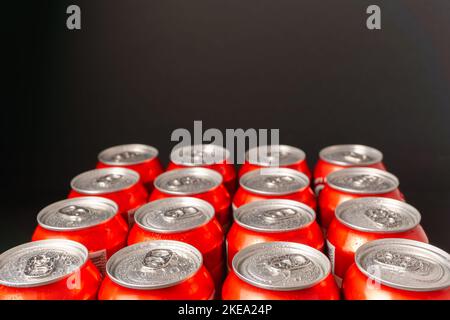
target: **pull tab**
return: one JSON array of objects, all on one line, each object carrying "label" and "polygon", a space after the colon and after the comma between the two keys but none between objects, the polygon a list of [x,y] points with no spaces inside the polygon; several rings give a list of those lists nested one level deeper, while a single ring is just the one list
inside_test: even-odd
[{"label": "pull tab", "polygon": [[119,162],[135,158],[136,157],[139,155],[140,155],[140,153],[132,151],[126,151],[119,153],[115,155],[114,154],[113,161],[118,162]]},{"label": "pull tab", "polygon": [[360,163],[368,160],[368,156],[363,154],[358,153],[353,151],[343,152],[343,158],[347,161],[351,163]]},{"label": "pull tab", "polygon": [[149,251],[145,256],[143,262],[143,268],[146,269],[154,270],[163,268],[167,266],[173,256],[173,252],[171,250],[165,249],[156,249]]},{"label": "pull tab", "polygon": [[268,188],[278,188],[284,185],[290,184],[290,183],[294,182],[294,178],[293,178],[289,176],[273,176],[265,178],[264,182]]},{"label": "pull tab", "polygon": [[263,220],[270,224],[276,223],[283,220],[289,219],[295,216],[297,212],[297,211],[291,208],[278,208],[280,209],[269,210],[262,213]]},{"label": "pull tab", "polygon": [[402,217],[397,213],[383,208],[370,208],[364,212],[365,216],[367,217],[379,226],[387,228],[394,228],[400,226],[402,221]]},{"label": "pull tab", "polygon": [[109,174],[96,179],[95,183],[100,187],[103,188],[107,188],[113,185],[121,180],[123,176],[120,174]]},{"label": "pull tab", "polygon": [[172,189],[177,189],[180,187],[190,185],[195,185],[200,183],[202,181],[201,180],[195,177],[187,176],[184,177],[183,177],[171,180],[168,183],[168,187]]},{"label": "pull tab", "polygon": [[194,207],[190,206],[191,207],[185,207],[177,208],[163,212],[163,218],[168,221],[174,221],[188,218],[192,217],[201,213],[201,211]]},{"label": "pull tab", "polygon": [[90,214],[90,210],[87,208],[75,205],[71,205],[62,208],[58,210],[58,213],[63,215],[71,220],[76,221],[80,221],[85,217]]},{"label": "pull tab", "polygon": [[48,276],[55,270],[56,266],[56,256],[52,256],[45,254],[41,254],[33,256],[28,259],[24,270],[24,274],[29,277],[34,278],[39,278]]},{"label": "pull tab", "polygon": [[296,270],[307,267],[312,263],[309,259],[302,255],[298,254],[287,254],[285,255],[279,256],[271,258],[268,263],[269,267],[281,271],[291,271]]},{"label": "pull tab", "polygon": [[430,273],[431,266],[428,262],[411,255],[395,252],[387,250],[383,250],[376,253],[374,260],[375,262],[383,267],[388,268],[394,271],[401,272],[408,272],[426,274]]}]

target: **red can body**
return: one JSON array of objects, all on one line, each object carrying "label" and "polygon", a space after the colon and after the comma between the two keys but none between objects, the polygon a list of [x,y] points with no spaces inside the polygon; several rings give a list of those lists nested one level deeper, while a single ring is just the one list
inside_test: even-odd
[{"label": "red can body", "polygon": [[346,300],[450,300],[450,287],[438,290],[430,291],[414,291],[404,290],[387,286],[379,283],[375,283],[359,270],[356,264],[354,262],[348,270],[344,279],[343,286],[343,295]]}]

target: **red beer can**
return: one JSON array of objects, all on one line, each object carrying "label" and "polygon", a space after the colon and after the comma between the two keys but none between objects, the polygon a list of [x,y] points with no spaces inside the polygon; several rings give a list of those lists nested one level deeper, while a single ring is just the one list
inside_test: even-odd
[{"label": "red beer can", "polygon": [[327,235],[327,240],[328,254],[332,265],[332,269],[339,286],[345,274],[354,261],[354,256],[357,249],[362,245],[370,241],[385,238],[400,238],[416,240],[428,243],[428,239],[423,229],[420,224],[421,216],[419,212],[413,207],[401,201],[387,198],[368,197],[351,200],[344,202],[337,207],[335,217],[329,227]]},{"label": "red beer can", "polygon": [[146,188],[148,192],[151,192],[153,188],[153,183],[156,177],[164,171],[159,159],[158,158],[158,150],[154,147],[141,144],[128,144],[111,147],[101,152],[98,156],[97,168],[120,167],[131,169],[139,173],[141,182]]},{"label": "red beer can", "polygon": [[309,206],[314,210],[316,209],[316,202],[314,194],[309,185],[309,180],[307,176],[300,172],[289,168],[269,168],[265,169],[259,169],[251,171],[243,175],[240,179],[240,185],[233,199],[233,210],[243,205],[257,200],[278,199],[285,199],[297,201],[305,204]]},{"label": "red beer can", "polygon": [[135,212],[135,224],[130,233],[128,239],[128,245],[153,240],[175,240],[187,243],[195,247],[202,253],[205,267],[208,269],[216,285],[216,292],[220,294],[220,289],[224,276],[225,267],[224,250],[224,237],[222,229],[214,214],[214,209],[211,204],[203,200],[191,197],[176,197],[163,199],[151,202],[143,206]]},{"label": "red beer can", "polygon": [[335,145],[327,147],[321,150],[319,154],[319,159],[314,170],[314,182],[315,186],[323,184],[324,180],[330,173],[343,169],[351,167],[370,167],[382,170],[387,170],[382,162],[383,158],[383,154],[378,150],[374,148],[362,145],[352,144],[347,144],[345,145]]},{"label": "red beer can", "polygon": [[53,239],[26,243],[13,248],[0,255],[0,300],[92,300],[96,299],[98,289],[101,282],[101,274],[88,258],[88,250],[81,244],[73,241],[61,239]]},{"label": "red beer can", "polygon": [[251,245],[235,255],[232,264],[233,270],[228,275],[223,285],[222,296],[223,300],[339,300],[340,296],[338,288],[331,273],[330,262],[323,253],[311,247],[297,243],[283,242],[269,242]]},{"label": "red beer can", "polygon": [[325,186],[319,195],[318,202],[320,217],[320,224],[325,231],[331,222],[335,215],[335,210],[337,206],[345,201],[357,198],[366,197],[383,197],[395,199],[404,201],[404,197],[398,189],[399,183],[398,179],[392,174],[385,171],[372,168],[349,168],[333,172],[326,177],[325,182]]},{"label": "red beer can", "polygon": [[262,200],[249,203],[238,208],[234,212],[234,222],[230,230],[227,235],[227,252],[228,268],[231,270],[232,260],[237,252],[253,244],[267,242],[281,241],[299,243],[307,245],[321,251],[323,251],[324,241],[321,229],[315,220],[315,212],[308,206],[299,202],[285,199],[274,199],[272,200]]},{"label": "red beer can", "polygon": [[145,188],[139,181],[139,174],[131,169],[116,167],[110,167],[112,168],[97,169],[85,172],[75,177],[71,182],[71,186],[72,190],[69,194],[68,198],[73,198],[85,196],[98,196],[110,199],[118,205],[119,212],[130,225],[134,222],[134,213],[136,209],[147,202],[148,194]]},{"label": "red beer can", "polygon": [[111,257],[107,264],[107,274],[100,288],[98,296],[99,300],[203,300],[214,299],[214,283],[207,269],[203,266],[202,255],[197,249],[190,245],[182,242],[166,240],[158,240],[138,243],[127,247],[119,251]]},{"label": "red beer can", "polygon": [[235,167],[230,160],[230,152],[226,149],[220,146],[212,144],[201,144],[199,145],[190,145],[174,149],[170,156],[170,160],[167,170],[179,169],[193,167],[202,167],[214,170],[220,173],[223,178],[223,183],[230,195],[233,195],[236,189],[237,184]]},{"label": "red beer can", "polygon": [[358,248],[355,257],[355,261],[346,273],[343,284],[343,292],[345,299],[350,300],[450,300],[450,255],[441,249],[425,243],[412,240],[398,239],[382,239],[369,242]]},{"label": "red beer can", "polygon": [[270,145],[268,146],[262,146],[250,149],[246,152],[246,156],[244,164],[241,167],[239,171],[239,178],[249,171],[263,168],[276,167],[283,167],[293,169],[303,173],[311,180],[311,172],[306,161],[306,155],[301,149],[287,145]]},{"label": "red beer can", "polygon": [[209,202],[214,208],[216,217],[224,230],[228,230],[231,223],[230,202],[230,195],[222,183],[223,180],[221,175],[215,171],[210,169],[197,167],[193,168],[180,169],[168,171],[158,176],[155,182],[155,189],[150,196],[149,201],[172,197],[188,196],[198,198]]},{"label": "red beer can", "polygon": [[125,246],[128,233],[128,225],[118,213],[118,205],[109,199],[98,197],[79,197],[81,198],[68,199],[54,203],[41,210],[37,217],[38,225],[32,237],[32,241],[51,239],[66,239],[75,241],[84,245],[89,250],[89,257],[96,267],[104,274],[107,259],[117,251]]}]

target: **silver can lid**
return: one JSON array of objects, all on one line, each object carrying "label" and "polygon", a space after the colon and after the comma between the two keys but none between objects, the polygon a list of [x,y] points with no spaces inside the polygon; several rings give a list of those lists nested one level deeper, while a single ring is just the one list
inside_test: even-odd
[{"label": "silver can lid", "polygon": [[45,229],[57,231],[71,231],[83,229],[98,225],[109,220],[115,216],[118,211],[118,207],[116,203],[108,199],[100,197],[78,197],[80,198],[67,199],[51,204],[40,211],[37,216],[38,224]]},{"label": "silver can lid", "polygon": [[335,145],[327,147],[321,150],[319,154],[320,159],[330,163],[342,166],[366,166],[381,162],[383,158],[383,154],[378,150],[374,148],[363,145],[351,144],[344,145]]},{"label": "silver can lid", "polygon": [[8,250],[0,255],[0,285],[11,287],[33,287],[46,285],[60,280],[78,270],[84,265],[88,258],[88,250],[80,243],[68,240],[56,239],[30,242],[20,245]]},{"label": "silver can lid", "polygon": [[107,273],[111,280],[123,287],[145,290],[164,288],[173,286],[184,281],[192,276],[199,270],[202,265],[202,255],[196,248],[183,242],[167,240],[157,240],[153,241],[143,242],[123,248],[112,256],[108,261],[106,267]]},{"label": "silver can lid", "polygon": [[115,146],[104,150],[98,155],[98,160],[103,163],[109,165],[114,166],[118,166],[133,165],[142,163],[153,159],[158,156],[158,150],[151,146],[140,144],[128,144]]},{"label": "silver can lid", "polygon": [[143,229],[158,233],[176,233],[191,230],[207,224],[214,216],[215,212],[211,204],[203,200],[191,197],[173,197],[159,200],[153,201],[139,208],[135,214],[135,222]]},{"label": "silver can lid", "polygon": [[394,238],[396,239],[382,239],[369,242],[361,246],[356,252],[355,261],[360,271],[370,278],[390,287],[411,291],[433,291],[450,287],[450,255],[444,251],[438,248],[428,244],[411,240]]},{"label": "silver can lid", "polygon": [[421,217],[419,211],[410,205],[404,202],[393,199],[378,197],[365,197],[363,198],[358,198],[346,201],[340,204],[336,209],[336,218],[343,224],[353,229],[365,232],[376,232],[387,233],[402,232],[410,230],[414,228],[420,223]]},{"label": "silver can lid", "polygon": [[241,187],[252,193],[267,195],[282,195],[294,193],[308,187],[310,182],[308,177],[299,171],[287,168],[266,168],[264,169],[259,169],[248,172],[241,177],[239,182]]},{"label": "silver can lid", "polygon": [[189,145],[174,149],[171,153],[170,157],[171,161],[177,164],[185,166],[196,166],[209,165],[223,162],[230,158],[230,152],[226,149],[221,146],[212,144],[200,144],[196,145]]},{"label": "silver can lid", "polygon": [[298,163],[304,160],[306,156],[304,152],[300,149],[292,146],[286,145],[266,145],[249,149],[246,153],[246,160],[253,164],[266,167],[274,166],[286,166]]},{"label": "silver can lid", "polygon": [[233,270],[240,279],[254,286],[270,290],[283,291],[299,290],[311,287],[317,284],[330,274],[331,265],[327,257],[319,251],[311,247],[302,244],[287,242],[267,242],[251,245],[238,252],[233,259],[232,264]]},{"label": "silver can lid", "polygon": [[111,168],[96,169],[85,172],[75,177],[71,182],[72,189],[80,193],[87,194],[102,194],[115,192],[127,189],[139,182],[140,176],[136,171],[125,168],[117,167],[109,167]]},{"label": "silver can lid", "polygon": [[261,200],[249,203],[238,208],[234,211],[234,219],[236,223],[243,227],[254,231],[275,233],[278,232],[285,232],[305,228],[315,221],[315,212],[308,206],[296,201],[281,199],[274,199],[272,200]]},{"label": "silver can lid", "polygon": [[155,188],[164,193],[176,195],[190,195],[202,193],[212,190],[219,186],[222,182],[222,175],[212,169],[194,167],[196,168],[192,168],[178,169],[165,172],[157,177],[154,182]]},{"label": "silver can lid", "polygon": [[325,179],[327,184],[334,189],[355,194],[381,194],[393,191],[398,188],[399,184],[397,177],[390,173],[378,169],[362,167],[360,168],[349,168],[336,171],[329,174]]}]

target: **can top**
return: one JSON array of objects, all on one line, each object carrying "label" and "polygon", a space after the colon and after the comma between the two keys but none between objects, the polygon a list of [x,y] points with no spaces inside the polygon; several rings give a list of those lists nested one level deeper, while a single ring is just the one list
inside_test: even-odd
[{"label": "can top", "polygon": [[11,287],[22,287],[20,288],[41,286],[56,282],[64,278],[78,270],[84,265],[88,258],[88,251],[84,246],[77,242],[60,239],[51,239],[31,242],[20,245],[8,250],[0,255],[0,285]]},{"label": "can top", "polygon": [[190,197],[173,197],[159,200],[153,201],[139,208],[135,214],[135,222],[143,229],[158,233],[177,233],[195,229],[208,223],[214,216],[215,211],[211,204],[201,199]]},{"label": "can top", "polygon": [[72,179],[71,184],[72,189],[83,194],[102,194],[115,192],[127,189],[138,183],[140,176],[136,171],[125,168],[117,167],[109,167],[111,168],[96,169],[84,172]]},{"label": "can top", "polygon": [[387,233],[404,232],[413,229],[420,223],[421,217],[419,211],[407,203],[393,199],[378,197],[364,197],[350,200],[343,202],[336,209],[336,218],[343,224],[353,229],[365,232],[376,232]]},{"label": "can top", "polygon": [[336,171],[329,174],[325,180],[328,185],[334,189],[349,193],[358,194],[381,194],[390,192],[398,188],[399,184],[397,177],[390,173],[378,169],[362,167],[357,168],[349,168]]},{"label": "can top", "polygon": [[230,156],[230,152],[225,148],[221,146],[213,144],[198,144],[196,145],[189,145],[177,148],[176,148],[171,152],[170,157],[171,161],[177,164],[185,166],[198,166],[216,164],[225,162]]},{"label": "can top", "polygon": [[261,200],[249,203],[238,208],[234,212],[234,219],[237,224],[247,229],[260,232],[284,232],[301,229],[306,227],[315,221],[315,212],[308,206],[296,201],[281,199],[274,199],[272,200]]},{"label": "can top", "polygon": [[142,242],[123,248],[112,256],[108,261],[106,267],[107,273],[111,280],[123,287],[145,290],[164,288],[173,286],[184,281],[192,276],[199,270],[202,265],[202,256],[200,252],[192,246],[182,242],[169,240],[156,240],[154,241]]},{"label": "can top", "polygon": [[233,259],[232,266],[235,273],[240,279],[254,286],[270,290],[281,291],[301,290],[314,286],[330,274],[331,266],[327,257],[319,251],[311,247],[301,244],[289,242],[268,242],[251,245],[238,252]]},{"label": "can top", "polygon": [[38,224],[45,229],[57,231],[72,231],[79,230],[95,226],[107,221],[114,217],[118,211],[118,207],[116,203],[108,199],[100,197],[78,197],[80,198],[67,199],[51,204],[40,211],[37,216]]},{"label": "can top", "polygon": [[265,168],[247,172],[241,177],[239,182],[241,187],[252,193],[267,195],[281,195],[290,194],[301,190],[309,186],[309,178],[301,172],[287,168]]},{"label": "can top", "polygon": [[346,144],[342,145],[335,145],[327,147],[321,150],[319,154],[319,158],[324,161],[337,165],[344,166],[365,166],[370,165],[381,162],[383,158],[383,154],[378,150],[374,148],[363,145],[353,144]]},{"label": "can top", "polygon": [[384,285],[395,288],[411,291],[434,291],[450,287],[450,255],[444,251],[438,248],[428,244],[412,240],[402,239],[394,238],[396,239],[382,239],[369,242],[361,246],[356,252],[355,261],[360,271],[370,278]]},{"label": "can top", "polygon": [[122,166],[139,164],[153,159],[158,156],[158,150],[154,147],[142,144],[125,144],[111,147],[100,152],[98,156],[98,160],[103,163],[108,165],[115,166]]},{"label": "can top", "polygon": [[165,172],[157,177],[154,182],[155,188],[164,193],[176,195],[190,195],[202,193],[212,190],[219,186],[222,182],[222,175],[211,169],[195,167],[195,168],[178,169]]},{"label": "can top", "polygon": [[292,146],[286,145],[267,145],[265,146],[261,146],[250,149],[246,152],[246,160],[253,164],[266,167],[274,166],[285,166],[295,164],[305,160],[306,154],[300,149]]}]

